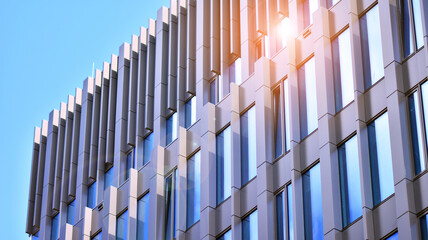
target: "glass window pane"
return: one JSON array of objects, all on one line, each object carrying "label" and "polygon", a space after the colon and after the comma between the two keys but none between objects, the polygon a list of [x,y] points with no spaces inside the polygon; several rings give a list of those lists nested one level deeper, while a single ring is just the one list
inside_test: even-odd
[{"label": "glass window pane", "polygon": [[387,240],[399,240],[398,233],[397,231],[396,233],[395,233],[386,239]]},{"label": "glass window pane", "polygon": [[361,34],[362,42],[364,75],[365,81],[365,85],[366,89],[368,88],[384,76],[383,60],[382,49],[382,44],[380,32],[380,27],[378,5],[376,5],[364,15],[361,19],[360,28],[361,26]]},{"label": "glass window pane", "polygon": [[360,179],[359,168],[358,147],[357,138],[358,137],[354,136],[345,143],[338,148],[339,158],[340,190],[341,188],[342,215],[342,219],[343,227],[346,227],[350,223],[362,216],[362,205],[361,194]]},{"label": "glass window pane", "polygon": [[292,186],[290,183],[287,187],[287,201],[288,225],[288,234],[289,240],[293,240],[294,238],[294,232],[293,228],[294,228],[293,220],[293,216],[292,197]]},{"label": "glass window pane", "polygon": [[336,104],[336,111],[338,111],[351,102],[354,98],[353,76],[351,48],[350,39],[350,32],[348,28],[336,38],[332,43],[333,58],[334,80],[335,84]]},{"label": "glass window pane", "polygon": [[228,91],[225,93],[223,80],[222,75],[218,75],[217,77],[218,85],[218,101],[220,101],[224,97],[227,92],[228,94]]},{"label": "glass window pane", "polygon": [[275,150],[275,158],[279,157],[283,152],[282,143],[282,138],[283,140],[282,133],[282,132],[281,109],[282,111],[280,100],[281,94],[280,87],[277,87],[273,92],[273,101],[274,121],[274,130]]},{"label": "glass window pane", "polygon": [[217,238],[217,240],[232,240],[232,233],[230,229],[229,231],[228,231],[221,236],[222,237]]},{"label": "glass window pane", "polygon": [[318,0],[305,0],[302,2],[303,6],[303,10],[304,24],[304,28],[308,27],[309,25],[313,23],[313,14],[318,8]]},{"label": "glass window pane", "polygon": [[117,219],[116,226],[116,240],[126,240],[127,238],[127,230],[128,212],[126,211],[120,215]]},{"label": "glass window pane", "polygon": [[196,122],[196,98],[195,96],[193,97],[185,103],[185,128],[188,128]]},{"label": "glass window pane", "polygon": [[416,39],[417,47],[418,49],[424,46],[423,32],[423,28],[422,21],[420,1],[418,0],[412,0],[413,11],[414,17],[415,31],[416,35]]},{"label": "glass window pane", "polygon": [[72,202],[68,204],[67,209],[67,223],[73,225],[74,225],[74,218],[75,204],[75,200],[72,201]]},{"label": "glass window pane", "polygon": [[140,240],[148,240],[148,235],[149,215],[149,193],[146,193],[139,201],[138,199],[137,216],[137,239]]},{"label": "glass window pane", "polygon": [[317,108],[316,78],[315,75],[315,63],[314,58],[312,58],[308,61],[298,70],[299,86],[300,115],[301,129],[301,139],[306,137],[318,127]]},{"label": "glass window pane", "polygon": [[105,172],[104,177],[104,190],[105,190],[110,186],[112,185],[114,169],[114,167],[113,165],[110,169]]},{"label": "glass window pane", "polygon": [[97,235],[92,238],[92,240],[101,240],[102,238],[102,232],[99,232]]},{"label": "glass window pane", "polygon": [[240,138],[241,136],[241,185],[243,185],[256,176],[257,167],[256,156],[256,136],[255,113],[255,107],[251,107],[246,113],[242,115],[240,119],[241,131]]},{"label": "glass window pane", "polygon": [[135,151],[133,150],[127,154],[127,159],[126,166],[127,164],[126,168],[125,179],[126,180],[128,179],[130,174],[129,173],[130,169],[135,167]]},{"label": "glass window pane", "polygon": [[55,240],[59,239],[59,230],[58,232],[59,224],[59,214],[55,215],[51,220],[51,240]]},{"label": "glass window pane", "polygon": [[39,231],[37,232],[33,235],[32,234],[31,240],[39,240]]},{"label": "glass window pane", "polygon": [[217,102],[216,93],[216,79],[214,79],[210,84],[210,102],[214,104],[218,103]]},{"label": "glass window pane", "polygon": [[143,165],[147,164],[151,159],[152,149],[153,151],[153,132],[144,139],[144,148]]},{"label": "glass window pane", "polygon": [[340,1],[338,0],[327,0],[327,8],[329,8],[333,6],[338,2]]},{"label": "glass window pane", "polygon": [[373,193],[373,197],[374,205],[376,205],[385,199],[389,196],[394,193],[394,187],[391,152],[390,146],[390,142],[388,118],[388,113],[385,113],[368,126],[369,146],[371,169]]},{"label": "glass window pane", "polygon": [[198,152],[187,161],[187,215],[186,219],[187,223],[187,228],[191,227],[195,223],[200,220],[200,152]]},{"label": "glass window pane", "polygon": [[231,142],[230,127],[228,127],[216,136],[216,156],[217,166],[216,170],[217,174],[217,204],[219,204],[231,195]]},{"label": "glass window pane", "polygon": [[428,223],[427,218],[428,218],[426,214],[425,216],[421,217],[420,221],[421,231],[421,236],[422,240],[428,240]]},{"label": "glass window pane", "polygon": [[421,117],[419,111],[420,107],[419,92],[417,91],[409,96],[409,108],[410,116],[411,132],[412,140],[413,154],[415,166],[415,174],[419,174],[423,170],[425,169],[424,152],[423,154],[424,149],[423,142],[423,138]]},{"label": "glass window pane", "polygon": [[170,240],[168,239],[172,239],[173,225],[174,225],[172,215],[173,217],[173,212],[175,189],[173,189],[173,179],[174,175],[172,174],[166,178],[165,181],[165,193],[166,213],[166,221],[165,219],[166,225],[166,235],[165,239]]},{"label": "glass window pane", "polygon": [[176,112],[170,116],[166,121],[166,145],[170,144],[171,142],[177,138],[177,114]]},{"label": "glass window pane", "polygon": [[320,170],[320,164],[316,164],[315,166],[310,169],[310,170],[303,174],[303,188],[304,218],[305,238],[310,240],[315,239],[323,239],[323,230],[322,207],[321,183]]},{"label": "glass window pane", "polygon": [[277,216],[277,239],[280,240],[285,240],[285,220],[284,201],[284,192],[282,192],[276,196]]},{"label": "glass window pane", "polygon": [[[426,128],[428,127],[428,83],[425,83],[421,85],[422,103],[423,111],[423,115],[424,119],[425,127]],[[421,171],[426,170],[425,161],[421,161]],[[428,138],[428,132],[425,128],[425,136],[427,140]]]},{"label": "glass window pane", "polygon": [[242,72],[241,65],[241,58],[237,58],[230,66],[229,71],[229,81],[232,82],[237,83],[235,84],[239,85],[242,83],[241,70]]},{"label": "glass window pane", "polygon": [[95,207],[96,203],[96,182],[95,182],[88,186],[87,204],[87,207],[93,209]]},{"label": "glass window pane", "polygon": [[257,210],[242,220],[242,240],[254,240],[258,239],[258,231],[257,214]]},{"label": "glass window pane", "polygon": [[288,81],[287,79],[285,82],[284,80],[284,103],[285,121],[285,147],[286,151],[290,150],[290,135],[291,131],[290,122],[290,108],[288,92],[289,92]]},{"label": "glass window pane", "polygon": [[410,54],[414,52],[414,49],[412,33],[412,25],[410,19],[410,13],[409,4],[408,0],[400,0],[399,2],[401,22],[402,31],[403,51],[404,57],[406,57],[410,55]]}]

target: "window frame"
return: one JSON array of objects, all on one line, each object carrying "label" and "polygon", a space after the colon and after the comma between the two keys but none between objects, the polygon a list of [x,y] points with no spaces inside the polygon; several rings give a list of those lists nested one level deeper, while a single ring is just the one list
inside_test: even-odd
[{"label": "window frame", "polygon": [[[291,147],[290,140],[291,136],[290,113],[290,104],[287,100],[288,106],[286,106],[286,100],[289,96],[289,86],[288,80],[289,82],[288,76],[286,76],[278,82],[271,90],[272,94],[272,106],[274,107],[275,100],[275,96],[274,92],[279,89],[279,107],[278,107],[280,115],[280,120],[281,130],[280,134],[281,144],[281,153],[277,155],[277,141],[276,137],[278,127],[276,122],[277,120],[276,109],[274,108],[272,112],[272,117],[273,123],[272,127],[274,142],[272,145],[273,158],[274,162],[278,160],[291,151]],[[285,84],[287,84],[287,93],[285,92],[286,90]],[[287,118],[287,114],[286,112],[288,108],[288,120]]]},{"label": "window frame", "polygon": [[[278,192],[274,194],[275,198],[274,202],[275,210],[275,218],[274,222],[276,227],[275,232],[276,239],[283,239],[277,234],[279,234],[278,230],[279,226],[278,219],[280,216],[278,214],[278,199],[277,199],[280,194],[282,194],[282,210],[283,215],[281,217],[283,217],[283,228],[284,240],[294,239],[294,232],[291,232],[290,233],[290,228],[293,231],[294,225],[293,221],[290,227],[290,224],[289,218],[290,212],[288,199],[289,201],[289,197],[291,197],[291,201],[292,199],[292,195],[290,196],[288,191],[289,186],[291,189],[291,194],[293,193],[292,190],[292,183],[290,179],[290,181],[286,183],[283,187],[280,188]],[[291,211],[291,218],[293,218],[293,211]],[[293,234],[293,237],[291,237],[291,234]]]},{"label": "window frame", "polygon": [[[218,195],[219,191],[218,176],[219,172],[218,165],[218,157],[217,159],[218,153],[218,149],[217,140],[220,134],[225,133],[225,129],[226,131],[229,127],[229,133],[231,138],[232,135],[231,124],[229,123],[227,124],[217,132],[216,137],[216,206],[219,206],[229,198],[231,197],[231,191],[229,195],[230,196],[224,197],[224,199],[220,201],[219,200]],[[231,153],[229,157],[230,159],[230,178],[232,181],[232,166],[233,164],[232,159],[232,155]],[[224,193],[225,186],[224,182],[222,188],[222,189]],[[232,187],[232,182],[230,182],[230,186]],[[223,147],[223,155],[225,151]],[[226,171],[223,171],[223,179],[224,177],[224,172]],[[231,144],[232,143],[232,139],[230,139]],[[224,141],[223,144],[224,145],[225,145]],[[225,155],[224,158],[226,158]]]},{"label": "window frame", "polygon": [[167,239],[168,236],[166,236],[167,231],[166,229],[168,226],[168,215],[167,200],[165,197],[165,239],[167,240],[171,240],[176,239],[177,221],[177,217],[176,206],[178,201],[177,186],[178,169],[175,166],[169,173],[165,175],[164,182],[165,192],[165,196],[167,195],[166,180],[167,178],[171,178],[171,204],[170,202],[171,208],[171,226],[169,226],[172,233],[170,239]]},{"label": "window frame", "polygon": [[[243,181],[243,169],[242,165],[243,161],[242,154],[243,153],[242,146],[243,143],[242,138],[242,117],[246,114],[254,107],[255,116],[254,120],[256,125],[256,113],[255,102],[253,102],[246,108],[241,112],[239,122],[240,120],[240,152],[239,150],[240,156],[240,172],[241,176],[240,177],[241,184],[241,189],[243,188],[250,182],[257,177],[257,150],[255,150],[256,155],[255,159],[256,163],[256,170],[255,168],[256,174],[252,177],[249,175],[247,180],[244,184]],[[248,156],[248,169],[249,173],[248,174],[250,174],[250,159]],[[257,136],[255,136],[254,142],[255,141],[257,145],[257,143],[256,138],[257,140]],[[248,139],[248,146],[249,144],[250,143]],[[247,132],[249,128],[250,129],[248,125],[247,128],[248,126]],[[255,131],[255,135],[258,135],[257,134]]]},{"label": "window frame", "polygon": [[[401,58],[402,62],[404,62],[418,52],[425,47],[423,43],[421,47],[418,47],[417,34],[415,19],[415,11],[413,5],[413,1],[418,1],[420,0],[397,0],[396,16],[397,22],[399,26],[398,26],[400,49]],[[400,5],[400,3],[404,3],[406,1],[408,5],[408,13],[411,34],[410,39],[413,47],[410,51],[408,55],[406,55],[405,50],[405,44],[404,39],[405,35],[404,26],[405,25],[402,20],[405,8]],[[419,13],[422,21],[423,15]],[[423,33],[423,27],[422,30],[422,35]]]}]

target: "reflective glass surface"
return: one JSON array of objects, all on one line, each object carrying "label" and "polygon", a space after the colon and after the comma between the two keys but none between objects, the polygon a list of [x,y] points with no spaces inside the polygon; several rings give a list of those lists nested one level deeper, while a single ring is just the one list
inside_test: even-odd
[{"label": "reflective glass surface", "polygon": [[397,231],[396,233],[395,233],[386,239],[387,240],[399,240],[398,233]]},{"label": "reflective glass surface", "polygon": [[117,219],[116,224],[116,240],[126,240],[127,238],[127,231],[128,211],[126,211],[120,215]]},{"label": "reflective glass surface", "polygon": [[290,122],[290,106],[289,97],[288,92],[289,94],[288,80],[287,80],[285,81],[284,82],[284,104],[285,122],[285,147],[286,151],[290,150],[290,135],[291,131]]},{"label": "reflective glass surface", "polygon": [[104,177],[104,190],[105,190],[110,186],[112,185],[114,170],[114,166],[112,167],[108,170],[105,172]]},{"label": "reflective glass surface", "polygon": [[242,76],[241,62],[241,58],[237,58],[230,66],[229,71],[229,76],[230,82],[233,82],[239,85],[242,83]]},{"label": "reflective glass surface", "polygon": [[401,11],[400,10],[401,15],[402,33],[403,47],[403,51],[404,57],[406,57],[415,51],[414,50],[414,49],[412,33],[412,25],[410,21],[410,13],[409,4],[408,0],[399,0]]},{"label": "reflective glass surface", "polygon": [[171,142],[177,138],[177,113],[173,113],[166,121],[166,145],[170,144]]},{"label": "reflective glass surface", "polygon": [[96,203],[96,182],[93,182],[92,184],[88,186],[87,201],[87,207],[93,209],[95,207]]},{"label": "reflective glass surface", "polygon": [[52,216],[51,223],[51,240],[55,240],[59,239],[59,214],[58,214],[53,217]]},{"label": "reflective glass surface", "polygon": [[200,152],[198,152],[187,161],[187,215],[186,219],[187,223],[187,228],[191,227],[195,223],[200,220]]},{"label": "reflective glass surface", "polygon": [[241,116],[240,121],[241,135],[240,133],[241,141],[241,185],[245,184],[254,177],[256,176],[257,167],[256,156],[256,135],[255,112],[255,107],[253,106],[245,113]]},{"label": "reflective glass surface", "polygon": [[304,217],[305,239],[309,240],[316,239],[314,240],[323,239],[323,235],[322,202],[322,195],[320,171],[320,164],[318,163],[310,169],[310,170],[303,174],[303,193],[304,213]]},{"label": "reflective glass surface", "polygon": [[131,168],[135,168],[135,151],[133,150],[127,154],[127,166],[126,170],[125,179],[126,181],[129,177],[129,172]]},{"label": "reflective glass surface", "polygon": [[428,216],[426,215],[424,215],[424,216],[420,218],[420,222],[421,238],[423,240],[428,240],[428,218],[427,220]]},{"label": "reflective glass surface", "polygon": [[350,31],[351,30],[347,29],[336,38],[336,39],[332,41],[333,63],[334,75],[335,91],[336,105],[336,111],[340,110],[354,99],[353,74],[352,61],[351,48],[350,35]]},{"label": "reflective glass surface", "polygon": [[102,232],[99,232],[97,235],[92,238],[92,240],[101,240],[102,238]]},{"label": "reflective glass surface", "polygon": [[282,138],[283,140],[282,133],[282,123],[281,118],[282,120],[281,113],[281,109],[282,111],[281,104],[281,100],[280,102],[281,96],[281,91],[280,87],[277,87],[273,92],[273,101],[274,121],[274,129],[275,149],[275,158],[279,157],[283,152],[282,143]]},{"label": "reflective glass surface", "polygon": [[216,93],[216,79],[214,79],[210,84],[210,101],[208,101],[214,104],[218,103],[217,102]]},{"label": "reflective glass surface", "polygon": [[31,240],[39,240],[39,231],[37,232],[33,235],[32,234]]},{"label": "reflective glass surface", "polygon": [[219,204],[231,195],[231,134],[230,127],[228,127],[221,132],[221,133],[217,135],[216,140],[216,160],[217,164],[216,168],[217,190],[217,204]]},{"label": "reflective glass surface", "polygon": [[410,114],[411,134],[412,138],[413,156],[415,167],[415,174],[419,174],[423,170],[425,169],[424,152],[423,136],[424,136],[422,128],[423,128],[420,112],[420,103],[419,92],[417,91],[409,96],[409,110]]},{"label": "reflective glass surface", "polygon": [[222,237],[217,238],[217,240],[232,240],[232,233],[230,229],[229,231],[228,231],[221,236]]},{"label": "reflective glass surface", "polygon": [[318,8],[318,0],[304,0],[303,2],[302,0],[303,8],[304,24],[304,28],[308,27],[309,25],[313,23],[313,14]]},{"label": "reflective glass surface", "polygon": [[329,8],[336,4],[336,3],[340,1],[341,0],[327,0],[327,8]]},{"label": "reflective glass surface", "polygon": [[175,226],[176,220],[176,210],[175,212],[177,200],[176,199],[176,187],[174,183],[176,182],[176,170],[174,170],[174,172],[165,179],[165,193],[166,215],[166,232],[165,239],[169,240],[172,239],[173,235],[175,236],[176,224]]},{"label": "reflective glass surface", "polygon": [[74,218],[75,204],[75,200],[72,201],[72,202],[68,204],[67,209],[67,223],[73,225],[74,225]]},{"label": "reflective glass surface", "polygon": [[137,240],[148,240],[148,235],[149,215],[149,192],[142,197],[142,198],[138,200],[137,213]]},{"label": "reflective glass surface", "polygon": [[280,192],[276,197],[276,201],[277,213],[276,215],[277,219],[276,225],[277,223],[277,239],[280,240],[285,240],[285,219],[284,200],[284,192]]},{"label": "reflective glass surface", "polygon": [[416,39],[417,47],[418,49],[424,46],[423,31],[422,18],[421,14],[421,10],[420,1],[418,0],[412,0],[412,4],[414,17],[415,31],[416,35]]},{"label": "reflective glass surface", "polygon": [[362,216],[362,205],[361,192],[360,181],[359,166],[358,149],[357,136],[354,136],[338,148],[339,158],[340,189],[341,189],[342,217],[343,228],[352,222],[361,216]]},{"label": "reflective glass surface", "polygon": [[314,58],[309,59],[303,66],[299,68],[298,73],[299,93],[299,97],[301,132],[301,140],[307,136],[316,129],[318,128],[317,107],[316,79],[315,74],[315,62]]},{"label": "reflective glass surface", "polygon": [[153,132],[144,139],[144,148],[143,165],[147,164],[151,159],[152,149],[153,151]]},{"label": "reflective glass surface", "polygon": [[294,238],[294,233],[293,229],[294,227],[293,220],[293,216],[292,197],[292,185],[290,184],[288,185],[287,186],[287,207],[288,215],[287,213],[288,221],[288,234],[289,240],[293,240]]},{"label": "reflective glass surface", "polygon": [[371,169],[372,180],[373,196],[373,200],[375,206],[389,196],[394,193],[394,187],[390,141],[388,117],[388,113],[385,113],[368,126],[369,146]]},{"label": "reflective glass surface", "polygon": [[185,128],[188,128],[196,122],[196,97],[193,97],[185,103]]},{"label": "reflective glass surface", "polygon": [[258,227],[257,218],[258,220],[257,214],[257,210],[253,212],[248,216],[242,220],[242,240],[254,240],[258,239]]}]

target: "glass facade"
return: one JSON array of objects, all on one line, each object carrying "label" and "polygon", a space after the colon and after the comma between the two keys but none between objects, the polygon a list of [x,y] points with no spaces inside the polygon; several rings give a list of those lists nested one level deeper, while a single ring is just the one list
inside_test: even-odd
[{"label": "glass facade", "polygon": [[125,179],[123,180],[127,180],[129,178],[130,174],[130,172],[129,174],[131,168],[135,168],[135,150],[133,149],[132,151],[127,154],[126,163],[126,168]]},{"label": "glass facade", "polygon": [[177,206],[177,195],[176,191],[177,187],[177,171],[175,170],[174,169],[173,173],[166,177],[165,182],[165,198],[166,220],[165,219],[166,226],[166,231],[165,238],[166,240],[170,240],[176,237],[176,233],[177,227],[176,229],[177,216],[176,212]]},{"label": "glass facade", "polygon": [[350,35],[350,31],[351,30],[347,29],[336,38],[332,42],[333,68],[335,91],[336,112],[340,110],[349,103],[354,100],[353,74],[352,61],[351,48]]},{"label": "glass facade", "polygon": [[117,217],[116,226],[116,240],[127,240],[127,232],[128,216],[128,212],[126,209],[126,211],[121,214],[121,215]]},{"label": "glass facade", "polygon": [[75,200],[72,201],[72,202],[68,204],[67,209],[67,221],[65,221],[69,224],[74,225],[74,220],[75,204]]},{"label": "glass facade", "polygon": [[293,218],[292,197],[292,186],[290,183],[283,192],[279,193],[276,197],[277,215],[276,213],[277,219],[277,239],[280,240],[294,240],[293,222]]},{"label": "glass facade", "polygon": [[428,240],[428,220],[427,222],[428,215],[424,215],[424,216],[420,218],[420,222],[421,238],[423,240]]},{"label": "glass facade", "polygon": [[166,121],[166,145],[168,145],[174,140],[177,138],[177,126],[178,122],[177,117],[177,113],[173,113]]},{"label": "glass facade", "polygon": [[142,198],[138,200],[137,207],[137,240],[148,240],[148,236],[149,214],[149,192],[142,197]]},{"label": "glass facade", "polygon": [[318,8],[318,0],[304,0],[302,1],[303,9],[303,16],[304,28],[308,27],[309,25],[313,24],[313,14]]},{"label": "glass facade", "polygon": [[51,240],[55,240],[59,239],[59,214],[56,214],[51,220]]},{"label": "glass facade", "polygon": [[400,15],[401,31],[403,51],[403,58],[407,57],[415,51],[415,44],[417,49],[422,48],[424,44],[423,39],[423,29],[422,24],[421,9],[419,0],[399,0],[398,4]]},{"label": "glass facade", "polygon": [[242,240],[257,240],[258,238],[258,222],[257,210],[253,212],[248,216],[242,220]]},{"label": "glass facade", "polygon": [[92,184],[88,186],[87,201],[87,207],[93,209],[95,207],[96,203],[96,182],[93,182]]},{"label": "glass facade", "polygon": [[113,179],[114,170],[114,166],[113,165],[110,169],[105,172],[104,177],[104,190],[105,190],[112,185]]},{"label": "glass facade", "polygon": [[307,136],[312,132],[318,128],[317,98],[316,86],[315,63],[314,58],[310,58],[303,66],[299,68],[298,72],[299,98],[300,127],[301,139],[303,139]]},{"label": "glass facade", "polygon": [[323,224],[322,197],[321,181],[320,170],[320,165],[319,163],[314,166],[308,171],[302,175],[303,183],[303,195],[304,215],[304,219],[305,239],[309,240],[316,239],[323,239]]},{"label": "glass facade", "polygon": [[229,82],[232,82],[238,84],[236,85],[240,85],[242,82],[242,73],[241,58],[238,58],[230,65],[229,70]]},{"label": "glass facade", "polygon": [[392,163],[388,117],[388,113],[384,113],[368,126],[369,146],[370,159],[372,180],[373,202],[375,206],[394,193],[394,187]]},{"label": "glass facade", "polygon": [[426,169],[426,144],[427,134],[426,127],[428,123],[427,114],[427,108],[424,106],[428,106],[428,83],[425,83],[413,93],[409,97],[409,105],[410,119],[411,131],[413,154],[415,173],[416,175],[420,173]]},{"label": "glass facade", "polygon": [[221,132],[221,133],[217,135],[216,140],[216,175],[217,185],[216,183],[217,191],[217,204],[219,204],[231,195],[231,164],[232,166],[231,159],[231,131],[229,126]]},{"label": "glass facade", "polygon": [[150,133],[144,140],[144,150],[143,148],[144,153],[143,158],[143,165],[147,164],[151,159],[151,156],[153,148],[153,133]]},{"label": "glass facade", "polygon": [[366,89],[370,87],[384,76],[382,45],[379,15],[378,4],[371,9],[360,19],[361,37],[363,57],[363,64],[365,87]]},{"label": "glass facade", "polygon": [[192,98],[185,103],[185,128],[188,128],[196,122],[196,97],[193,96]]},{"label": "glass facade", "polygon": [[241,185],[243,185],[256,176],[257,172],[256,149],[256,130],[255,115],[255,107],[253,106],[246,112],[241,116],[240,121],[240,128],[241,134],[240,132],[241,144]]},{"label": "glass facade", "polygon": [[290,130],[291,132],[290,125],[290,109],[288,97],[288,80],[284,80],[278,87],[273,90],[273,95],[274,129],[274,139],[275,143],[274,148],[275,158],[277,158],[283,154],[285,148],[285,152],[286,151],[290,150]]},{"label": "glass facade", "polygon": [[219,240],[232,240],[232,234],[231,230],[228,230],[228,231],[218,238],[216,239]]},{"label": "glass facade", "polygon": [[281,89],[282,88],[278,87],[273,91],[273,101],[274,121],[274,129],[275,149],[275,158],[277,158],[283,153],[283,149],[282,122],[282,115],[281,100]]},{"label": "glass facade", "polygon": [[338,151],[340,183],[341,202],[342,210],[342,222],[344,228],[349,224],[354,221],[358,218],[362,216],[362,203],[361,192],[360,177],[359,166],[358,149],[357,136],[354,136],[340,146],[338,147]]},{"label": "glass facade", "polygon": [[200,152],[198,152],[190,158],[187,162],[187,208],[186,223],[187,228],[191,227],[195,223],[200,220],[200,171],[201,167],[200,162]]}]

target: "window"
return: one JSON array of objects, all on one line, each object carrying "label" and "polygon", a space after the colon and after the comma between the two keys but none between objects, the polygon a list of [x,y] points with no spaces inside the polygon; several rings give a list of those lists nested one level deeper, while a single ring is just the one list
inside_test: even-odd
[{"label": "window", "polygon": [[[287,43],[288,37],[290,33],[290,27],[289,18],[288,16],[284,16],[278,24],[277,37],[277,51],[278,51],[287,46]],[[285,3],[288,5],[288,2]]]},{"label": "window", "polygon": [[185,128],[188,128],[196,122],[196,98],[194,95],[192,98],[185,103]]},{"label": "window", "polygon": [[258,235],[257,210],[256,210],[242,220],[242,240],[254,240],[258,239]]},{"label": "window", "polygon": [[[288,151],[290,148],[290,124],[289,111],[288,88],[288,81],[286,80],[281,82],[280,86],[274,89],[273,94],[274,125],[275,158],[278,158],[284,151]],[[285,141],[282,140],[285,139]]]},{"label": "window", "polygon": [[316,129],[318,128],[317,103],[316,81],[315,72],[315,63],[314,58],[310,58],[303,66],[299,68],[298,73],[299,102],[300,112],[300,128],[301,139],[303,139]]},{"label": "window", "polygon": [[304,25],[303,28],[307,28],[309,25],[313,24],[313,14],[318,8],[318,0],[304,0],[302,1],[303,11],[303,21]]},{"label": "window", "polygon": [[51,223],[51,240],[55,240],[59,239],[59,214],[56,214],[53,218],[52,216]]},{"label": "window", "polygon": [[126,209],[126,211],[121,214],[121,215],[117,217],[116,228],[116,240],[126,240],[127,238],[127,230],[128,216],[128,212]]},{"label": "window", "polygon": [[105,190],[112,185],[113,179],[114,170],[114,166],[113,166],[105,172],[104,177],[104,190]]},{"label": "window", "polygon": [[165,182],[165,200],[166,208],[165,206],[166,212],[166,232],[165,239],[168,240],[175,239],[176,237],[176,232],[177,228],[176,227],[177,217],[176,213],[177,205],[177,197],[176,193],[177,185],[176,181],[177,177],[177,171],[175,170],[174,169],[173,173],[166,177]]},{"label": "window", "polygon": [[142,198],[138,200],[137,213],[137,240],[148,240],[148,235],[149,215],[149,192],[142,197]]},{"label": "window", "polygon": [[67,223],[73,225],[74,225],[74,218],[75,204],[75,200],[72,201],[72,202],[68,204],[67,209]]},{"label": "window", "polygon": [[37,232],[36,233],[32,235],[31,240],[39,240],[39,231]]},{"label": "window", "polygon": [[293,219],[292,196],[292,185],[290,184],[286,186],[286,190],[280,193],[276,196],[277,216],[277,240],[283,240],[287,239],[292,240],[294,239],[293,228]]},{"label": "window", "polygon": [[413,155],[415,170],[416,175],[420,173],[426,169],[426,157],[427,151],[426,142],[428,135],[427,136],[426,126],[428,126],[428,120],[426,117],[428,113],[426,106],[428,106],[428,83],[424,83],[420,86],[418,86],[417,90],[409,96],[409,109],[410,115],[411,135],[412,139]]},{"label": "window", "polygon": [[360,19],[361,37],[363,57],[363,64],[365,87],[367,89],[384,76],[383,60],[382,49],[382,44],[380,32],[380,28],[378,4],[371,9]]},{"label": "window", "polygon": [[217,205],[222,202],[231,195],[231,132],[230,126],[225,129],[219,134],[217,135],[216,140],[216,175],[217,185],[216,183],[217,189]]},{"label": "window", "polygon": [[124,179],[125,181],[129,178],[130,174],[130,170],[131,168],[135,168],[135,152],[133,148],[127,155],[126,170],[125,179]]},{"label": "window", "polygon": [[337,112],[350,103],[354,98],[353,75],[351,47],[350,36],[350,31],[351,30],[347,29],[336,38],[332,42],[333,68],[334,77],[335,95],[336,110]]},{"label": "window", "polygon": [[[241,62],[241,58],[238,58],[230,65],[229,70],[229,82],[233,82],[239,85],[242,83],[242,75]],[[229,86],[228,87],[229,89]]]},{"label": "window", "polygon": [[425,216],[421,217],[420,221],[421,231],[421,239],[424,240],[428,240],[428,220],[427,222],[428,215],[423,215]]},{"label": "window", "polygon": [[176,112],[170,116],[166,121],[166,145],[168,145],[174,140],[177,138],[177,114]]},{"label": "window", "polygon": [[415,51],[415,45],[417,50],[424,46],[423,33],[422,21],[421,12],[421,8],[419,0],[398,0],[398,4],[399,12],[401,27],[401,32],[403,51],[403,57],[405,58]]},{"label": "window", "polygon": [[221,236],[222,237],[217,238],[217,240],[232,240],[232,234],[231,230],[228,230],[228,231]]},{"label": "window", "polygon": [[330,8],[340,1],[341,0],[327,0],[327,8]]},{"label": "window", "polygon": [[387,238],[385,239],[388,240],[399,240],[398,232],[396,232]]},{"label": "window", "polygon": [[143,161],[143,165],[147,164],[151,159],[151,156],[153,148],[153,133],[151,133],[146,137],[144,139],[144,147],[143,152],[144,150]]},{"label": "window", "polygon": [[319,163],[314,166],[302,176],[303,180],[303,194],[304,216],[304,220],[305,238],[310,240],[315,239],[323,239],[323,230],[322,207],[322,195],[320,171],[320,165]]},{"label": "window", "polygon": [[99,233],[90,239],[94,240],[101,240],[102,238],[102,232],[99,232]]},{"label": "window", "polygon": [[378,204],[389,196],[394,193],[394,187],[392,163],[390,144],[389,128],[388,119],[388,113],[384,113],[368,126],[369,148],[373,194],[373,199],[374,205]]},{"label": "window", "polygon": [[89,185],[88,188],[87,203],[87,207],[93,209],[95,207],[96,203],[96,181]]},{"label": "window", "polygon": [[200,220],[200,152],[198,152],[190,158],[187,162],[187,213],[186,218],[187,224],[187,228],[191,227],[195,223]]},{"label": "window", "polygon": [[209,102],[211,102],[213,104],[217,104],[228,92],[229,86],[227,86],[226,92],[224,88],[223,77],[220,75],[216,75],[211,81],[209,84],[210,84],[210,93]]},{"label": "window", "polygon": [[256,150],[256,134],[255,111],[255,107],[253,106],[246,112],[241,116],[240,120],[240,124],[241,152],[241,186],[245,184],[250,180],[255,177],[257,173]]},{"label": "window", "polygon": [[357,138],[358,137],[354,136],[340,146],[338,148],[339,171],[340,179],[341,207],[342,205],[342,219],[343,227],[345,227],[349,224],[354,221],[362,215],[362,205],[361,194],[360,179],[359,168],[358,147]]}]

